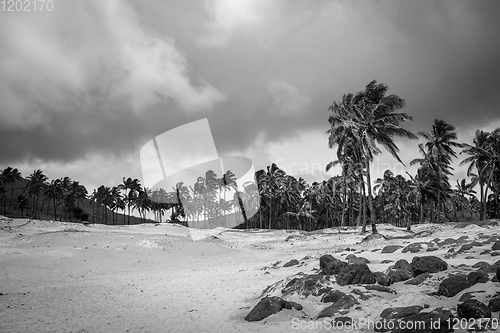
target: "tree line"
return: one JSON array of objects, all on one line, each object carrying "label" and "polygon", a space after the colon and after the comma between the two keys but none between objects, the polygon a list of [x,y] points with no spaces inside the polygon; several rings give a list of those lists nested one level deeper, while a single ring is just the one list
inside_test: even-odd
[{"label": "tree line", "polygon": [[[336,151],[336,159],[326,165],[325,172],[338,165],[340,174],[323,181],[309,184],[302,178],[287,174],[275,164],[255,172],[255,182],[247,182],[239,189],[234,173],[228,170],[220,177],[210,169],[190,186],[180,182],[170,189],[150,189],[142,187],[139,180],[123,177],[123,183],[110,187],[102,185],[89,195],[83,185],[66,177],[49,182],[41,170],[36,170],[30,175],[22,195],[13,201],[13,184],[21,178],[19,170],[8,167],[0,174],[0,190],[4,212],[14,204],[20,210],[27,209],[32,217],[43,209],[53,210],[55,218],[77,218],[78,204],[87,197],[92,204],[92,217],[101,216],[105,224],[118,224],[118,211],[123,211],[123,224],[130,224],[131,211],[136,209],[144,223],[150,213],[155,221],[185,223],[207,220],[212,222],[212,226],[223,225],[226,217],[232,214],[240,217],[237,224],[242,228],[315,230],[328,227],[351,226],[362,226],[362,232],[366,232],[368,220],[373,234],[377,232],[377,222],[388,222],[411,229],[411,224],[428,222],[435,223],[471,219],[477,214],[480,220],[500,217],[500,127],[490,132],[478,130],[471,144],[459,142],[454,126],[437,118],[429,131],[411,132],[400,125],[414,119],[401,111],[406,105],[404,98],[388,93],[389,86],[372,80],[363,91],[343,95],[339,101],[334,101],[329,108],[328,146]],[[410,165],[419,165],[416,174],[395,175],[391,170],[385,171],[383,177],[372,181],[370,165],[383,148],[404,165],[399,155],[399,149],[394,141],[395,137],[423,140],[417,146],[421,155],[410,161]],[[453,188],[449,180],[453,173],[453,161],[457,159],[462,156],[461,165],[467,165],[467,179],[457,180]],[[170,219],[165,218],[166,211],[170,211]],[[479,200],[475,190],[479,187]]]}]

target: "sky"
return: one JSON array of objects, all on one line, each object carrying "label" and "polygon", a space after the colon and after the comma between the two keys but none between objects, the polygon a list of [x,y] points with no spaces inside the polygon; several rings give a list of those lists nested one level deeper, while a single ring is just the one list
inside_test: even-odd
[{"label": "sky", "polygon": [[[101,184],[112,186],[121,183],[123,176],[142,179],[140,151],[151,140],[177,127],[207,118],[218,156],[241,156],[250,158],[256,171],[274,162],[288,173],[300,175],[309,181],[326,179],[337,172],[323,172],[326,163],[335,158],[336,149],[328,149],[328,107],[345,94],[361,91],[372,80],[387,84],[390,93],[404,97],[407,105],[403,110],[415,119],[403,126],[415,132],[430,131],[434,119],[438,118],[456,126],[460,142],[470,142],[477,129],[490,130],[500,126],[500,38],[499,2],[495,0],[472,1],[448,0],[411,1],[229,0],[128,1],[124,0],[52,0],[52,11],[10,12],[0,9],[0,168],[16,167],[26,176],[39,167],[52,179],[67,176],[84,184],[90,192]],[[416,167],[409,167],[409,162],[418,156],[418,141],[396,138],[405,168],[386,152],[378,156],[372,165],[372,179],[380,177],[387,168],[397,173],[415,172]],[[181,164],[194,155],[188,152],[170,155],[165,163]],[[459,155],[453,180],[466,177],[466,168],[457,164],[464,156]],[[188,138],[191,144],[202,143],[204,138],[194,131]],[[183,146],[172,140],[171,146]]]}]

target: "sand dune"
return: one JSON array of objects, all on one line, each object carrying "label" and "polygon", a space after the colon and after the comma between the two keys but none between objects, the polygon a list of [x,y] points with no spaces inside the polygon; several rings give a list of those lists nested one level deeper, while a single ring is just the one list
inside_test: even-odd
[{"label": "sand dune", "polygon": [[[312,233],[293,231],[244,231],[219,228],[215,230],[194,230],[171,224],[125,226],[83,225],[59,222],[0,219],[0,332],[293,332],[292,319],[300,315],[294,310],[284,310],[260,322],[246,322],[243,318],[258,302],[265,288],[301,272],[311,274],[319,269],[318,258],[323,254],[328,253],[340,258],[347,253],[344,248],[351,247],[371,262],[369,266],[372,271],[382,271],[389,267],[390,263],[381,264],[382,259],[411,259],[416,253],[381,254],[372,250],[391,244],[407,245],[418,240],[402,238],[358,244],[363,237],[354,230],[328,230]],[[447,299],[427,295],[448,272],[436,273],[428,283],[418,286],[392,285],[399,295],[373,298],[363,303],[362,309],[351,311],[350,316],[376,318],[385,307],[427,304],[432,308],[440,306],[455,307],[461,294]],[[441,238],[467,236],[472,240],[488,234],[500,234],[500,228],[472,226],[458,228],[448,225],[418,225],[413,229],[422,236],[418,242],[425,242],[437,237]],[[487,245],[446,260],[451,267],[463,264],[470,265],[482,260],[492,263],[497,259],[489,255],[478,255]],[[311,299],[291,299],[304,305],[304,312],[312,317],[324,307]],[[381,225],[379,229],[385,235],[395,237],[408,235],[403,231],[388,225]],[[469,289],[486,291],[483,296],[492,295],[499,283],[489,282]],[[289,259],[297,259],[301,262],[298,266],[282,267]],[[436,250],[433,255],[443,256],[449,248]]]}]

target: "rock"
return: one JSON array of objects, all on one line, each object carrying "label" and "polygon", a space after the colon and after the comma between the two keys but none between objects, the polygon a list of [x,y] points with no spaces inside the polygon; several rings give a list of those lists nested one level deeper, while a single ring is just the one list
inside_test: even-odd
[{"label": "rock", "polygon": [[387,245],[389,246],[385,246],[382,250],[381,253],[393,253],[399,249],[404,247],[403,246],[397,245]]},{"label": "rock", "polygon": [[493,244],[491,249],[494,251],[500,250],[500,241],[495,241],[494,244]]},{"label": "rock", "polygon": [[419,313],[423,310],[423,306],[416,306],[400,307],[392,308],[388,308],[384,309],[380,315],[381,319],[391,320],[398,319]]},{"label": "rock", "polygon": [[453,332],[453,327],[454,322],[450,319],[454,316],[448,311],[437,309],[431,312],[421,312],[416,314],[401,318],[399,322],[395,326],[391,333],[444,333]]},{"label": "rock", "polygon": [[356,289],[352,289],[351,292],[352,293],[358,296],[363,301],[367,300],[375,296],[369,293],[367,294],[360,290],[355,288]]},{"label": "rock", "polygon": [[395,283],[403,281],[407,281],[413,277],[413,274],[407,270],[403,269],[389,269],[387,275],[391,281]]},{"label": "rock", "polygon": [[499,282],[499,279],[496,275],[492,277],[494,278],[491,279],[491,282]]},{"label": "rock", "polygon": [[329,275],[334,275],[339,273],[341,269],[349,265],[345,262],[335,258],[333,256],[329,255],[324,255],[320,257],[320,268],[324,274]]},{"label": "rock", "polygon": [[250,312],[244,319],[250,322],[255,321],[259,321],[269,316],[277,313],[284,308],[289,309],[293,308],[301,311],[302,307],[299,303],[284,301],[286,300],[276,296],[272,296],[263,298]]},{"label": "rock", "polygon": [[421,249],[422,251],[422,243],[414,243],[407,245],[402,251],[402,253],[408,253],[406,252],[416,253],[420,252]]},{"label": "rock", "polygon": [[422,283],[424,281],[432,276],[431,274],[427,273],[423,273],[411,279],[404,282],[404,284],[413,285],[418,285]]},{"label": "rock", "polygon": [[491,251],[490,256],[500,256],[500,252],[496,251],[492,252]]},{"label": "rock", "polygon": [[388,240],[386,239],[388,238],[383,235],[378,233],[374,234],[373,233],[363,238],[362,243],[367,242],[383,240]]},{"label": "rock", "polygon": [[353,284],[372,284],[376,283],[376,279],[375,275],[369,268],[366,264],[350,264],[341,270],[337,277],[336,282],[341,286]]},{"label": "rock", "polygon": [[454,277],[449,277],[442,281],[439,286],[438,290],[438,294],[448,297],[452,297],[456,295],[462,291],[470,287],[471,285],[467,277],[468,276],[452,276]]},{"label": "rock", "polygon": [[485,271],[487,272],[491,266],[490,264],[484,261],[480,261],[473,265],[472,264],[472,268],[476,268],[480,271]]},{"label": "rock", "polygon": [[477,271],[473,272],[470,272],[468,275],[468,279],[471,285],[475,285],[477,283],[485,283],[489,281],[489,277],[487,273],[482,271]]},{"label": "rock", "polygon": [[421,257],[414,257],[412,261],[411,266],[413,268],[413,272],[415,276],[419,275],[423,273],[435,273],[446,270],[448,267],[447,263],[441,259],[435,256],[423,256]]},{"label": "rock", "polygon": [[393,260],[385,259],[386,260],[382,260],[381,263],[384,264],[390,263],[394,261]]},{"label": "rock", "polygon": [[289,281],[285,287],[281,290],[282,294],[286,296],[296,293],[300,298],[304,298],[310,296],[310,295],[317,296],[321,295],[321,293],[326,291],[334,285],[330,280],[330,275],[304,275],[302,276],[296,277]]},{"label": "rock", "polygon": [[371,262],[367,259],[363,257],[357,257],[357,256],[353,254],[350,254],[346,256],[345,260],[347,260],[349,264],[367,264]]},{"label": "rock", "polygon": [[459,318],[471,319],[486,318],[491,318],[491,312],[490,308],[483,303],[475,299],[471,299],[458,305],[457,311]]},{"label": "rock", "polygon": [[283,267],[288,267],[296,265],[300,264],[299,263],[299,261],[295,259],[293,259],[291,260],[286,263],[285,263]]},{"label": "rock", "polygon": [[429,252],[431,252],[439,250],[439,247],[431,246],[429,246],[426,251]]},{"label": "rock", "polygon": [[445,240],[437,244],[441,247],[448,245],[454,244],[458,243],[456,242],[458,241],[452,238],[446,238]]},{"label": "rock", "polygon": [[474,298],[474,292],[467,292],[463,294],[459,299],[460,302],[464,302]]},{"label": "rock", "polygon": [[487,272],[490,273],[496,273],[499,268],[500,270],[500,260],[494,263],[489,267]]},{"label": "rock", "polygon": [[398,269],[403,269],[407,270],[413,274],[413,270],[411,265],[408,261],[404,259],[400,259],[395,263],[393,268]]},{"label": "rock", "polygon": [[393,283],[385,273],[381,272],[374,272],[374,274],[376,278],[376,282],[381,285],[384,286],[388,286],[392,284]]},{"label": "rock", "polygon": [[488,306],[492,312],[499,312],[500,310],[500,296],[496,296],[489,300]]},{"label": "rock", "polygon": [[499,279],[500,281],[500,267],[498,270],[497,268],[495,275],[498,281]]},{"label": "rock", "polygon": [[359,304],[353,296],[344,294],[346,296],[345,297],[340,298],[335,302],[331,305],[324,309],[318,314],[317,318],[330,317],[341,311],[341,310],[348,309],[357,304]]},{"label": "rock", "polygon": [[332,290],[327,293],[325,293],[321,299],[321,302],[326,303],[334,303],[338,301],[339,299],[344,298],[347,296],[346,294],[341,291],[337,290]]},{"label": "rock", "polygon": [[376,291],[389,293],[393,294],[397,294],[398,293],[394,290],[390,288],[384,286],[373,284],[375,285],[365,285],[364,288],[368,290],[374,290]]}]

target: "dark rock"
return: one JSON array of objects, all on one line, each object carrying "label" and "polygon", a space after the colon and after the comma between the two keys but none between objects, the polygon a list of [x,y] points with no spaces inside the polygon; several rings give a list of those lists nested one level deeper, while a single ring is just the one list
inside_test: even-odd
[{"label": "dark rock", "polygon": [[498,260],[498,261],[494,263],[489,267],[487,272],[490,273],[496,273],[499,268],[500,270],[500,260]]},{"label": "dark rock", "polygon": [[320,268],[324,274],[330,275],[334,275],[339,273],[341,269],[349,265],[345,262],[335,258],[333,256],[329,255],[324,255],[320,257]]},{"label": "dark rock", "polygon": [[423,256],[421,257],[414,257],[412,261],[411,266],[413,268],[413,272],[415,276],[419,275],[423,273],[435,273],[446,270],[448,267],[447,263],[441,259],[435,256]]},{"label": "dark rock", "polygon": [[349,260],[354,259],[355,259],[358,257],[354,254],[348,254],[345,258],[345,260],[349,262]]},{"label": "dark rock", "polygon": [[321,299],[321,302],[326,303],[334,303],[338,301],[338,300],[347,296],[346,294],[341,291],[337,290],[332,290],[331,292],[325,293]]},{"label": "dark rock", "polygon": [[491,252],[490,255],[491,256],[500,256],[500,252],[496,251],[495,252]]},{"label": "dark rock", "polygon": [[374,295],[365,293],[362,291],[358,289],[354,289],[350,292],[358,296],[363,301],[367,300],[373,297],[374,297]]},{"label": "dark rock", "polygon": [[411,279],[404,282],[404,284],[413,285],[418,285],[422,283],[424,281],[432,276],[431,274],[427,273],[423,273]]},{"label": "dark rock", "polygon": [[496,296],[489,300],[488,306],[492,312],[496,312],[500,311],[500,296]]},{"label": "dark rock", "polygon": [[420,313],[401,318],[399,322],[395,326],[391,333],[444,333],[453,332],[453,321],[450,320],[453,316],[450,311],[436,310],[429,312]]},{"label": "dark rock", "polygon": [[397,245],[387,245],[389,246],[385,246],[382,250],[381,253],[393,253],[399,249],[404,247],[403,246]]},{"label": "dark rock", "polygon": [[473,265],[472,264],[472,268],[476,268],[480,271],[485,271],[487,272],[491,266],[490,264],[484,261],[480,261]]},{"label": "dark rock", "polygon": [[394,261],[393,260],[385,259],[386,260],[382,260],[381,263],[384,264],[390,263]]},{"label": "dark rock", "polygon": [[471,299],[458,305],[457,311],[459,318],[471,319],[486,318],[491,318],[491,312],[490,308],[483,303],[475,299]]},{"label": "dark rock", "polygon": [[381,318],[384,319],[389,320],[398,319],[419,313],[422,311],[423,307],[421,306],[407,306],[409,307],[404,307],[388,308],[384,309],[380,315]]},{"label": "dark rock", "polygon": [[421,249],[422,251],[422,243],[414,243],[407,245],[402,251],[402,253],[408,253],[406,252],[416,253],[420,252]]},{"label": "dark rock", "polygon": [[375,275],[369,268],[366,264],[350,264],[341,270],[337,277],[336,282],[341,286],[345,285],[354,284],[372,284],[376,283],[376,279]]},{"label": "dark rock", "polygon": [[291,260],[286,263],[285,263],[283,267],[288,267],[296,265],[300,264],[299,263],[299,261],[295,259],[293,259]]},{"label": "dark rock", "polygon": [[393,294],[397,294],[398,293],[394,290],[390,288],[384,286],[373,284],[375,285],[365,285],[364,288],[368,290],[374,290],[376,291],[389,293]]},{"label": "dark rock", "polygon": [[446,239],[438,244],[440,247],[448,245],[454,244],[458,243],[456,242],[458,241],[452,238],[446,238]]},{"label": "dark rock", "polygon": [[467,277],[468,276],[453,276],[447,278],[440,283],[438,290],[438,294],[448,297],[452,297],[456,295],[462,291],[470,287],[471,285]]},{"label": "dark rock", "polygon": [[374,274],[376,278],[376,282],[381,285],[384,286],[388,286],[392,284],[392,282],[386,274],[382,272],[374,272]]},{"label": "dark rock", "polygon": [[389,269],[387,275],[391,281],[395,283],[403,281],[407,281],[413,277],[413,274],[407,270],[403,269]]},{"label": "dark rock", "polygon": [[489,277],[487,273],[482,271],[476,271],[474,272],[470,272],[468,275],[468,279],[471,284],[471,285],[475,285],[477,283],[485,283],[489,281]]},{"label": "dark rock", "polygon": [[377,252],[381,250],[380,248],[376,249],[374,249],[370,252]]},{"label": "dark rock", "polygon": [[263,298],[250,312],[244,319],[250,322],[255,321],[259,321],[269,316],[277,313],[283,309],[283,308],[301,310],[302,306],[298,303],[286,301],[280,297],[274,296]]},{"label": "dark rock", "polygon": [[372,233],[367,236],[361,241],[362,243],[367,242],[383,240],[387,240],[387,237],[381,234],[377,233]]},{"label": "dark rock", "polygon": [[321,291],[324,293],[326,289],[335,285],[330,280],[330,276],[326,275],[304,275],[302,276],[296,277],[289,281],[287,285],[280,291],[285,295],[290,295],[296,293],[302,298],[307,297],[310,295],[319,296]]},{"label": "dark rock", "polygon": [[431,246],[429,246],[426,251],[429,252],[431,252],[439,250],[439,247]]},{"label": "dark rock", "polygon": [[342,310],[348,309],[357,304],[359,303],[356,300],[353,296],[344,294],[346,296],[339,299],[331,305],[324,309],[318,314],[317,318],[329,317],[334,316],[334,315]]},{"label": "dark rock", "polygon": [[498,268],[495,274],[495,275],[498,281],[499,279],[500,281],[500,267],[499,270]]},{"label": "dark rock", "polygon": [[500,241],[495,241],[493,245],[492,246],[492,250],[495,251],[500,250]]},{"label": "dark rock", "polygon": [[407,270],[413,274],[413,270],[411,265],[408,261],[404,259],[399,259],[394,265],[394,269],[403,269]]},{"label": "dark rock", "polygon": [[496,275],[492,277],[494,278],[491,279],[491,282],[499,282],[499,279]]},{"label": "dark rock", "polygon": [[358,257],[354,258],[348,259],[349,264],[367,264],[371,262],[367,259],[363,257]]}]

